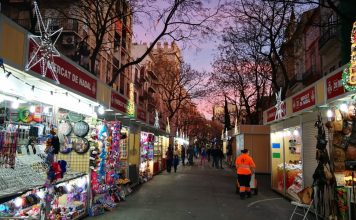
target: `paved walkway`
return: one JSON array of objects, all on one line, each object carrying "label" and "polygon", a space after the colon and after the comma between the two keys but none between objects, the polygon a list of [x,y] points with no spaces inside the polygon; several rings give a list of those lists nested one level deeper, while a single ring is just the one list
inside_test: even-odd
[{"label": "paved walkway", "polygon": [[255,220],[285,220],[289,218],[293,208],[288,201],[270,190],[270,182],[268,176],[258,176],[259,184],[259,194],[249,199],[241,200],[235,192],[235,176],[231,169],[218,170],[209,166],[201,166],[185,167],[179,166],[177,173],[163,173],[154,177],[151,181],[140,186],[133,194],[129,196],[125,202],[120,203],[117,209],[100,216],[94,217],[91,219],[104,220],[169,220],[193,219],[212,220],[228,219]]}]

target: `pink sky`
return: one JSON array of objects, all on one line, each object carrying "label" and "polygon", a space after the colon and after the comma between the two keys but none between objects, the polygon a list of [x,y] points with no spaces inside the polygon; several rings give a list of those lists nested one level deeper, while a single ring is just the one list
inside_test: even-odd
[{"label": "pink sky", "polygon": [[[214,54],[216,50],[218,43],[217,38],[209,38],[211,39],[204,42],[192,42],[188,45],[180,42],[177,42],[180,47],[182,51],[183,58],[185,62],[191,64],[193,68],[202,71],[212,71],[211,63],[213,62]],[[147,27],[150,25],[134,25],[134,37],[133,42],[142,43],[146,42],[150,44],[156,35],[157,37],[157,32],[160,29],[155,30],[144,28],[143,26]],[[206,101],[202,100],[196,100],[197,105],[200,112],[204,114],[207,119],[211,119],[212,115],[212,105]],[[167,41],[171,41],[171,39],[167,39]]]}]

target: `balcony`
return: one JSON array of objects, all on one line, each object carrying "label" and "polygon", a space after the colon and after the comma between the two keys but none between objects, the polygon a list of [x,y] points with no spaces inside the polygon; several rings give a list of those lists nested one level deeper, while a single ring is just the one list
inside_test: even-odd
[{"label": "balcony", "polygon": [[303,74],[302,78],[303,76],[303,84],[304,86],[308,86],[310,85],[316,81],[321,78],[321,73],[312,68],[310,68]]},{"label": "balcony", "polygon": [[[73,32],[79,35],[79,26],[78,21],[72,19],[60,18],[45,18],[43,19],[45,26],[49,20],[50,22],[50,30],[54,30],[53,31],[60,29],[58,28],[63,28],[63,32]],[[31,29],[31,20],[29,19],[15,19],[14,21],[26,29],[29,30]],[[36,24],[35,29],[36,32],[39,32],[38,25],[39,24]]]},{"label": "balcony", "polygon": [[319,41],[319,48],[321,48],[327,44],[329,40],[336,39],[338,35],[338,24],[334,24],[332,25],[328,25],[329,27],[322,30],[323,33],[321,35]]}]

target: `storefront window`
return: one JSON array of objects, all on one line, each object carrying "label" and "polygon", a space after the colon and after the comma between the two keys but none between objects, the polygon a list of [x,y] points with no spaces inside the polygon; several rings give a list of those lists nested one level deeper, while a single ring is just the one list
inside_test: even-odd
[{"label": "storefront window", "polygon": [[301,132],[300,127],[293,127],[281,130],[277,132],[272,133],[271,138],[272,165],[272,188],[283,194],[287,193],[288,196],[294,197],[296,193],[302,189],[302,160],[301,156],[302,148]]}]

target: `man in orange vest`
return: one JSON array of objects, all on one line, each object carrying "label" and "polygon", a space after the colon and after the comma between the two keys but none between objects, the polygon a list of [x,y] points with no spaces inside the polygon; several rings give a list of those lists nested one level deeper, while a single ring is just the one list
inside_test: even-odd
[{"label": "man in orange vest", "polygon": [[250,184],[252,172],[253,174],[256,166],[252,158],[248,155],[248,151],[249,150],[245,149],[240,151],[243,153],[237,158],[236,159],[235,164],[237,171],[239,187],[239,190],[241,199],[245,199],[246,195],[248,196],[246,197],[251,197]]}]

